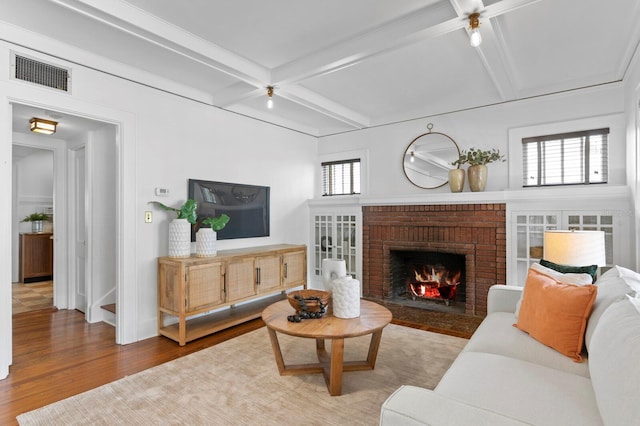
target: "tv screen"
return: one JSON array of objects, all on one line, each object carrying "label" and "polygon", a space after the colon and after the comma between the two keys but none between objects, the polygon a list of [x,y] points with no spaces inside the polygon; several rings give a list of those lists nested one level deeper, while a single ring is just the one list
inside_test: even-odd
[{"label": "tv screen", "polygon": [[240,238],[263,237],[270,235],[269,201],[270,197],[270,188],[266,186],[261,186],[201,180],[189,179],[188,188],[189,198],[193,199],[198,202],[197,211],[198,221],[192,228],[191,240],[195,242],[195,234],[201,225],[201,221],[208,217],[216,217],[226,213],[231,219],[224,228],[216,233],[219,240]]}]

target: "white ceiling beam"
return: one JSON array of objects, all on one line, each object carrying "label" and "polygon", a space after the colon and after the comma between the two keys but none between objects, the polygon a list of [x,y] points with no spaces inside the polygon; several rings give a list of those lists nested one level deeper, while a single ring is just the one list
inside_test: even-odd
[{"label": "white ceiling beam", "polygon": [[247,100],[266,95],[266,88],[261,88],[249,87],[243,82],[239,82],[230,86],[229,86],[224,89],[217,92],[213,95],[213,101],[215,105],[224,108],[234,105]]},{"label": "white ceiling beam", "polygon": [[50,0],[55,3],[137,37],[236,78],[244,82],[258,87],[271,79],[269,70],[245,58],[235,54],[215,44],[198,37],[178,27],[172,25],[122,0]]},{"label": "white ceiling beam", "polygon": [[348,40],[328,46],[315,53],[276,68],[272,70],[272,79],[277,84],[284,84],[295,83],[309,78],[326,74],[356,64],[365,59],[424,39],[441,35],[460,28],[464,25],[457,17],[451,22],[453,14],[451,8],[446,2],[442,1],[424,8],[374,29],[353,37]]},{"label": "white ceiling beam", "polygon": [[486,7],[479,0],[471,0],[477,5],[466,10],[456,10],[456,6],[463,1],[451,0],[451,4],[447,1],[442,1],[424,8],[374,29],[337,44],[329,46],[315,53],[272,70],[272,81],[276,84],[284,85],[327,74],[356,64],[364,60],[386,52],[453,32],[468,26],[468,14],[474,11],[476,7],[484,9],[482,16],[488,18],[497,16],[536,2],[541,0],[503,0]]},{"label": "white ceiling beam", "polygon": [[342,105],[332,101],[320,95],[315,92],[298,85],[291,85],[281,88],[276,87],[274,96],[279,96],[332,118],[356,128],[361,128],[368,127],[371,122],[369,118]]}]

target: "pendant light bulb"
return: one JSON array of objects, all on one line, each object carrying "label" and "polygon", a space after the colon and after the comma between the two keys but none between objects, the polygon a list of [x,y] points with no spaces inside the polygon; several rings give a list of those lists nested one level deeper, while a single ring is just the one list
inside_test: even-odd
[{"label": "pendant light bulb", "polygon": [[469,16],[470,42],[471,46],[477,47],[482,43],[482,38],[479,29],[480,22],[479,21],[480,13],[474,13]]},{"label": "pendant light bulb", "polygon": [[411,152],[410,158],[410,162],[413,163],[415,161],[415,157],[414,152]]},{"label": "pendant light bulb", "polygon": [[267,93],[268,97],[267,106],[268,109],[272,109],[274,105],[273,98],[274,91],[274,87],[272,86],[268,86],[267,89]]}]

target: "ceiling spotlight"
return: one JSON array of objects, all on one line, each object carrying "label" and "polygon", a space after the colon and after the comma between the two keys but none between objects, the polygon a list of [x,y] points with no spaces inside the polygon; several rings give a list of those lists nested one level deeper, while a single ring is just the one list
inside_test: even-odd
[{"label": "ceiling spotlight", "polygon": [[267,106],[269,109],[272,109],[274,104],[273,101],[274,87],[272,86],[267,86],[267,93],[268,97]]},{"label": "ceiling spotlight", "polygon": [[472,13],[469,17],[470,41],[471,46],[477,47],[481,44],[482,40],[481,33],[480,35],[479,28],[480,23],[479,21],[480,13]]},{"label": "ceiling spotlight", "polygon": [[49,135],[55,133],[58,122],[39,118],[34,117],[29,120],[30,126],[30,131],[43,134],[47,134]]}]

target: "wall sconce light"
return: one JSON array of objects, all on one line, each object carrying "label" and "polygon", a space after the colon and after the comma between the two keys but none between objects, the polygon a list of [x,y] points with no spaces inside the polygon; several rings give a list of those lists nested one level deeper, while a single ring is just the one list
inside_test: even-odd
[{"label": "wall sconce light", "polygon": [[482,40],[481,33],[480,35],[479,28],[480,23],[479,21],[480,13],[472,13],[469,17],[470,41],[471,46],[477,47],[481,44]]},{"label": "wall sconce light", "polygon": [[30,129],[32,132],[50,135],[56,132],[56,129],[58,122],[39,118],[34,117],[29,120],[30,125]]},{"label": "wall sconce light", "polygon": [[267,106],[269,109],[272,109],[274,105],[273,101],[274,87],[272,86],[267,86],[267,93],[268,97]]}]

